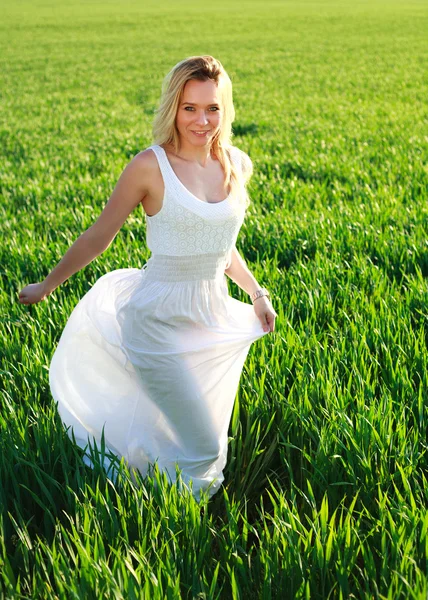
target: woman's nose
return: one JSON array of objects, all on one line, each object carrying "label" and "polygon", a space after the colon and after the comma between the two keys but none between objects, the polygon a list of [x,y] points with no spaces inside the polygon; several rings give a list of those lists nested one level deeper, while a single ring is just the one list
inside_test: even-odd
[{"label": "woman's nose", "polygon": [[208,120],[206,115],[204,111],[197,113],[196,123],[199,124],[204,125],[208,123]]}]

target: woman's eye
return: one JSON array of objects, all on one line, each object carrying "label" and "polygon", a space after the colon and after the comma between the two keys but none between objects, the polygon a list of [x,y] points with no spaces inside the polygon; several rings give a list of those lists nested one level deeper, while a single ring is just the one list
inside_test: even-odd
[{"label": "woman's eye", "polygon": [[[210,111],[214,112],[219,110],[219,107],[210,107]],[[185,110],[193,110],[194,108],[195,107],[188,106],[183,109]]]}]

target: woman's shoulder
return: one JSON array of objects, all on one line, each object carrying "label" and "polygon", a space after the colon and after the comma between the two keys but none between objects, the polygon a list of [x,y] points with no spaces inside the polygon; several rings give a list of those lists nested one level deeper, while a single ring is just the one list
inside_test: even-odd
[{"label": "woman's shoulder", "polygon": [[142,150],[135,155],[132,162],[135,162],[141,170],[150,173],[159,169],[157,157],[155,152],[152,146],[150,146],[143,150]]},{"label": "woman's shoulder", "polygon": [[127,169],[134,174],[135,180],[139,182],[139,185],[144,185],[144,189],[146,193],[153,193],[153,190],[158,186],[162,176],[157,157],[151,146],[145,149],[140,151],[135,155],[127,166]]}]

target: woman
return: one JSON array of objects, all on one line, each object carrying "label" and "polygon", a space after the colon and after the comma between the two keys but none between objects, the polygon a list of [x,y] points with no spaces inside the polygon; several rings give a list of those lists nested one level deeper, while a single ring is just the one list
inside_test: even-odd
[{"label": "woman", "polygon": [[[183,481],[197,498],[200,489],[212,495],[220,488],[227,459],[227,433],[242,368],[252,342],[273,330],[276,316],[266,289],[260,287],[234,246],[249,202],[245,186],[251,173],[251,159],[231,144],[233,114],[232,83],[220,62],[209,55],[181,60],[166,77],[153,127],[155,144],[136,155],[126,167],[98,220],[76,240],[44,282],[27,285],[19,294],[21,304],[37,303],[47,297],[55,288],[106,250],[130,213],[141,203],[145,212],[148,246],[152,253],[144,268],[120,268],[101,277],[74,309],[64,329],[50,366],[50,387],[70,436],[85,450],[95,440],[99,449],[102,436],[112,459],[123,457],[144,476],[156,461],[174,483],[179,465]],[[225,273],[251,296],[252,306],[229,296]],[[85,463],[94,465],[86,453]]]}]

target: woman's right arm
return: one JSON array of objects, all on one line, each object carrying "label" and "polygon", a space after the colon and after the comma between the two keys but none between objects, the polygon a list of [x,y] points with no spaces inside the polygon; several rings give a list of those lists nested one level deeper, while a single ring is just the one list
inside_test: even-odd
[{"label": "woman's right arm", "polygon": [[31,304],[39,302],[48,296],[61,284],[72,275],[87,265],[107,249],[131,212],[143,201],[149,190],[151,179],[155,165],[152,152],[146,150],[135,156],[123,171],[116,185],[108,202],[96,222],[83,233],[79,237],[71,246],[57,265],[42,282],[28,285],[19,292],[19,302],[23,304]]}]

